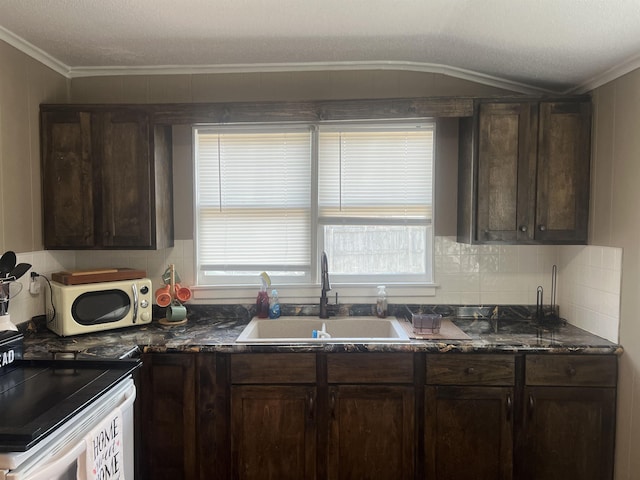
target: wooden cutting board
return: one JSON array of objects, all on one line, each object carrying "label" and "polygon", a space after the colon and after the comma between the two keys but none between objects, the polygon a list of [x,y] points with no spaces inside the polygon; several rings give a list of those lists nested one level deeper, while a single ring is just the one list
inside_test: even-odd
[{"label": "wooden cutting board", "polygon": [[137,279],[146,277],[146,271],[129,268],[104,268],[100,269],[82,270],[56,272],[52,274],[52,280],[65,285],[73,285],[104,282]]}]

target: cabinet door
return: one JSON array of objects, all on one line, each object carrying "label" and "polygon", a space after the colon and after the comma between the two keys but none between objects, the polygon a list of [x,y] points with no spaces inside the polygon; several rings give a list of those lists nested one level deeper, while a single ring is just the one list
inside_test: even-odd
[{"label": "cabinet door", "polygon": [[153,175],[150,151],[151,140],[148,116],[145,112],[125,109],[102,113],[100,117],[101,167],[101,179],[102,245],[106,247],[153,247],[152,231],[155,227],[152,217],[152,206],[155,202],[153,184]]},{"label": "cabinet door", "polygon": [[253,386],[244,385],[231,387],[231,422],[232,478],[244,480],[290,479],[295,480],[316,478],[316,450],[315,387],[307,386]]},{"label": "cabinet door", "polygon": [[578,243],[586,243],[587,235],[589,200],[590,140],[590,103],[564,103],[542,102],[540,106],[537,209],[536,216],[536,239],[547,242]]},{"label": "cabinet door", "polygon": [[479,242],[509,242],[533,240],[533,229],[535,210],[536,140],[537,116],[535,104],[527,103],[488,103],[480,105],[479,111],[477,213],[476,237]]},{"label": "cabinet door", "polygon": [[195,386],[195,357],[190,354],[148,354],[143,356],[143,364],[141,376],[141,387],[138,392],[140,399],[141,428],[138,437],[140,441],[140,461],[143,472],[142,478],[152,480],[189,480],[197,478],[196,457]]},{"label": "cabinet door", "polygon": [[87,112],[43,112],[41,118],[42,165],[44,234],[44,248],[74,248],[91,247],[95,244],[94,219],[94,204],[91,127],[91,114]]},{"label": "cabinet door", "polygon": [[425,411],[425,457],[427,478],[434,480],[508,480],[512,478],[513,466],[513,403],[514,393],[512,387],[476,387],[432,386],[426,388]]},{"label": "cabinet door", "polygon": [[393,480],[414,478],[414,436],[415,423],[414,388],[407,386],[340,385],[329,387],[329,400],[328,479],[359,479]]},{"label": "cabinet door", "polygon": [[524,411],[524,444],[520,455],[522,462],[516,477],[526,480],[564,480],[569,479],[592,480],[605,480],[613,478],[613,452],[615,436],[615,389],[611,388],[541,387],[526,387],[525,392],[526,407]]}]

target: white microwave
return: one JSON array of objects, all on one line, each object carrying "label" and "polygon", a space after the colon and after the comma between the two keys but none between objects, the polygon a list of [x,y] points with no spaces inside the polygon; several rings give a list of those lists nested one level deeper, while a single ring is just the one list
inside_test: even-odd
[{"label": "white microwave", "polygon": [[49,329],[61,336],[68,336],[151,323],[152,319],[152,281],[147,278],[124,280],[74,285],[67,285],[51,281],[53,310],[47,314],[47,324]]}]

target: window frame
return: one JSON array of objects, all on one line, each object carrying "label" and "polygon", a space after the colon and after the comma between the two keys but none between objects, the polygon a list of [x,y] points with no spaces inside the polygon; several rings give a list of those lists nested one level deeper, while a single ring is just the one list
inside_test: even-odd
[{"label": "window frame", "polygon": [[[200,268],[200,249],[198,243],[200,235],[198,217],[201,211],[198,204],[198,196],[199,196],[197,135],[199,130],[210,130],[216,133],[240,133],[244,134],[261,133],[280,133],[284,132],[299,133],[312,130],[314,127],[308,123],[296,122],[281,123],[270,122],[266,123],[250,123],[230,125],[222,125],[204,124],[192,126],[192,135],[194,174],[193,210],[194,222],[194,269],[196,286],[202,288],[217,288],[223,286],[243,286],[251,284],[257,279],[262,268],[257,271],[247,270],[248,274],[239,274],[234,276],[226,275],[226,282],[216,283],[200,283],[200,279],[203,274]],[[313,270],[313,252],[311,251],[310,259],[311,265],[306,265],[301,268],[305,282],[295,282],[293,276],[285,276],[280,279],[285,284],[311,284],[315,278]],[[308,238],[313,239],[313,218],[311,212],[312,205],[311,203]],[[313,163],[310,157],[310,178],[313,178]],[[310,135],[310,148],[313,153],[313,135]],[[310,190],[309,202],[312,202],[313,195]]]},{"label": "window frame", "polygon": [[[434,285],[434,258],[435,216],[435,181],[437,138],[437,118],[413,118],[411,119],[377,120],[357,120],[334,122],[324,122],[319,124],[320,135],[322,130],[329,132],[338,131],[343,127],[353,132],[372,132],[376,131],[387,132],[391,130],[406,131],[403,126],[409,127],[418,124],[425,125],[431,131],[432,139],[432,149],[431,172],[432,181],[431,190],[431,220],[375,218],[370,219],[357,217],[353,218],[336,216],[323,216],[319,214],[314,219],[317,228],[316,232],[318,245],[316,251],[318,255],[325,249],[324,244],[325,236],[322,231],[325,225],[380,225],[399,226],[403,225],[425,227],[426,242],[424,256],[426,271],[424,275],[410,274],[376,274],[372,282],[369,274],[332,274],[336,284],[347,285]],[[317,177],[313,183],[317,187],[321,181]],[[316,208],[320,203],[316,192]]]},{"label": "window frame", "polygon": [[[323,247],[323,236],[321,231],[326,222],[321,221],[318,214],[318,128],[327,126],[333,128],[341,125],[362,127],[369,125],[377,128],[386,125],[400,126],[404,124],[429,124],[433,135],[432,184],[432,196],[431,231],[426,236],[427,275],[430,279],[415,279],[403,274],[399,280],[396,275],[387,277],[377,276],[372,282],[369,276],[349,275],[348,280],[343,279],[333,282],[334,287],[347,288],[356,291],[380,284],[394,285],[400,288],[428,287],[434,287],[434,267],[435,209],[437,130],[437,118],[409,118],[386,120],[379,119],[356,120],[333,122],[285,122],[245,123],[231,125],[221,124],[196,124],[192,126],[194,153],[194,191],[193,203],[194,207],[194,268],[196,279],[200,277],[199,266],[198,225],[197,182],[196,135],[198,129],[226,129],[242,131],[276,131],[283,128],[312,128],[311,151],[311,205],[310,264],[309,282],[299,283],[279,282],[278,286],[299,292],[297,295],[308,296],[309,286],[314,290],[319,283],[318,259]],[[194,288],[198,298],[208,290],[221,288],[225,290],[236,289],[244,290],[247,286],[259,285],[259,278],[256,274],[255,278],[247,276],[237,283],[197,284]],[[417,224],[421,222],[409,222]]]}]

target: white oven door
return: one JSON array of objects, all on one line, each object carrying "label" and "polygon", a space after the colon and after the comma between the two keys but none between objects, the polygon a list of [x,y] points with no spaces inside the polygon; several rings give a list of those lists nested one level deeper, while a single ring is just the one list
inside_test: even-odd
[{"label": "white oven door", "polygon": [[0,453],[0,480],[75,480],[79,456],[84,454],[86,447],[85,436],[115,409],[119,408],[122,413],[124,478],[134,480],[134,432],[133,405],[136,395],[135,385],[132,379],[128,378],[117,385],[37,445],[25,452]]}]

